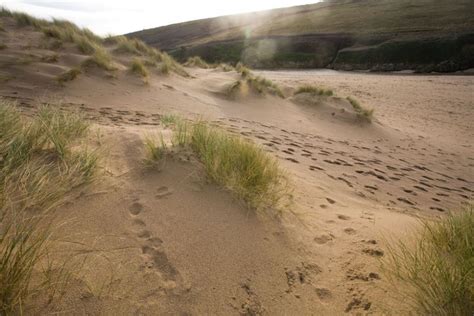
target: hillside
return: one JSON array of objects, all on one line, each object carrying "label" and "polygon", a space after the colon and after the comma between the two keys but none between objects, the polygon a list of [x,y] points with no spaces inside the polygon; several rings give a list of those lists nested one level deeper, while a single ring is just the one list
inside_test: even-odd
[{"label": "hillside", "polygon": [[161,48],[182,60],[197,54],[210,62],[226,61],[231,62],[243,61],[252,66],[262,68],[286,67],[291,68],[316,68],[392,70],[412,69],[424,72],[435,71],[448,72],[474,67],[473,51],[474,39],[474,9],[470,0],[446,1],[442,0],[400,1],[386,0],[382,1],[370,0],[337,0],[313,4],[240,15],[219,17],[182,23],[135,32],[127,35],[138,38],[153,46]]}]

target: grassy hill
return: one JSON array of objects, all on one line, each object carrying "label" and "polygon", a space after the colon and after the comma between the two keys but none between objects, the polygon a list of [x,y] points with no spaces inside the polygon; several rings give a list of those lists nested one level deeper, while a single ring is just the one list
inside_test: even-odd
[{"label": "grassy hill", "polygon": [[150,29],[128,34],[169,52],[179,59],[185,59],[196,54],[211,62],[225,61],[230,62],[244,61],[252,66],[264,68],[285,67],[299,67],[303,68],[328,67],[343,69],[369,69],[382,70],[415,69],[421,71],[452,71],[474,67],[474,7],[471,0],[333,0],[314,4],[252,13],[199,20]]}]

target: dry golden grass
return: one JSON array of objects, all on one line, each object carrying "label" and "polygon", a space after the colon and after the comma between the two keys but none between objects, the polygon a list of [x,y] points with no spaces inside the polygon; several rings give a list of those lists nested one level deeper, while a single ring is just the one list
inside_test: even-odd
[{"label": "dry golden grass", "polygon": [[89,126],[79,115],[63,113],[56,108],[49,106],[40,108],[37,115],[32,119],[24,118],[18,111],[13,103],[0,98],[0,162],[0,285],[0,314],[21,314],[22,305],[31,293],[36,291],[29,285],[36,265],[46,251],[49,237],[51,231],[50,222],[52,211],[65,200],[72,189],[93,179],[97,163],[97,155],[93,152],[75,147],[76,140],[86,136]]},{"label": "dry golden grass", "polygon": [[356,113],[358,117],[369,122],[371,122],[373,117],[374,109],[367,109],[360,104],[357,100],[351,97],[347,97],[347,99],[352,106]]},{"label": "dry golden grass", "polygon": [[[174,133],[171,144],[176,147],[190,147],[197,155],[206,170],[209,177],[218,184],[224,187],[250,208],[258,210],[277,210],[290,200],[290,188],[287,176],[280,168],[277,161],[266,153],[258,146],[241,138],[232,135],[220,129],[215,128],[204,122],[192,123],[173,117]],[[145,141],[145,146],[148,160],[158,162],[163,159],[169,150],[162,137],[159,141],[150,138]]]},{"label": "dry golden grass", "polygon": [[78,77],[82,72],[79,68],[73,68],[59,75],[56,79],[59,82],[57,83],[63,84],[67,82],[71,81]]},{"label": "dry golden grass", "polygon": [[409,243],[399,242],[391,245],[383,263],[386,274],[393,286],[392,290],[396,293],[402,305],[407,307],[417,315],[471,315],[474,309],[474,209],[471,205],[459,211],[456,215],[452,214],[440,221],[430,222],[423,222],[421,231]]},{"label": "dry golden grass", "polygon": [[312,95],[325,96],[331,96],[334,94],[332,90],[330,89],[325,89],[314,86],[309,85],[306,85],[302,86],[297,88],[297,89],[294,93],[294,95],[305,93],[307,93]]},{"label": "dry golden grass", "polygon": [[189,67],[195,67],[204,69],[208,69],[212,67],[211,66],[199,56],[189,57],[188,59],[184,64],[184,66]]}]

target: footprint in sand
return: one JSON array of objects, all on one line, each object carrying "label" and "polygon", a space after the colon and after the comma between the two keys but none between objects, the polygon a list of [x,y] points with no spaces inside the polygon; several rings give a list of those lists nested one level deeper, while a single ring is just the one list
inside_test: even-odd
[{"label": "footprint in sand", "polygon": [[143,205],[142,204],[138,202],[134,202],[129,206],[129,210],[130,214],[135,216],[141,213],[143,209]]},{"label": "footprint in sand", "polygon": [[142,239],[146,239],[151,237],[151,233],[147,230],[144,230],[140,231],[137,235],[138,237]]},{"label": "footprint in sand", "polygon": [[317,295],[319,299],[323,301],[328,300],[332,298],[332,294],[330,290],[326,288],[315,288],[316,294]]},{"label": "footprint in sand", "polygon": [[173,191],[168,188],[169,187],[164,186],[157,188],[157,194],[154,196],[158,199],[161,199],[174,193],[173,192]]},{"label": "footprint in sand", "polygon": [[339,214],[337,215],[338,219],[343,220],[350,220],[350,217],[345,215]]},{"label": "footprint in sand", "polygon": [[351,235],[352,235],[356,234],[356,230],[352,228],[346,228],[343,230],[346,234]]},{"label": "footprint in sand", "polygon": [[318,236],[313,239],[317,244],[325,244],[333,240],[334,238],[335,237],[331,234],[324,234],[319,236]]},{"label": "footprint in sand", "polygon": [[170,262],[165,252],[154,247],[146,245],[142,247],[142,251],[143,255],[147,258],[146,266],[149,268],[158,270],[166,280],[175,280],[178,273],[174,266]]},{"label": "footprint in sand", "polygon": [[294,163],[299,163],[299,161],[293,158],[285,158],[285,159]]}]

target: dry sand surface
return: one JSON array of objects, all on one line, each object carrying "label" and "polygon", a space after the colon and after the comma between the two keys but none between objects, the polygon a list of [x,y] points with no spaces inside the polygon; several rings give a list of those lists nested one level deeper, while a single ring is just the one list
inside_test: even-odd
[{"label": "dry sand surface", "polygon": [[[52,78],[82,57],[65,53],[56,65],[39,62],[13,64],[8,60],[27,53],[6,41],[9,48],[0,53],[1,72],[14,78],[0,84],[0,96],[17,100],[21,108],[29,115],[40,102],[52,97],[62,101],[64,110],[79,110],[95,123],[90,142],[102,146],[102,171],[98,182],[79,192],[58,213],[54,249],[58,258],[72,256],[84,260],[64,298],[54,305],[35,304],[34,313],[59,312],[67,314],[142,315],[170,314],[329,315],[398,311],[381,270],[379,260],[384,254],[386,240],[404,238],[416,225],[418,217],[437,217],[473,198],[474,168],[474,113],[473,96],[474,76],[431,76],[361,74],[319,71],[273,71],[257,72],[280,84],[287,94],[298,85],[309,83],[333,89],[337,97],[321,97],[312,104],[303,104],[292,98],[249,95],[230,100],[222,96],[223,89],[239,77],[238,73],[189,68],[192,78],[151,75],[148,86],[124,71],[112,79],[100,71],[83,74],[62,88]],[[146,134],[170,132],[159,120],[163,114],[177,114],[187,118],[203,118],[257,143],[277,158],[290,175],[294,192],[294,203],[284,211],[281,219],[257,215],[207,180],[201,166],[191,153],[180,151],[167,159],[160,171],[144,167],[142,139]],[[355,96],[365,105],[376,110],[373,124],[361,122],[347,106],[345,96]],[[41,55],[43,51],[30,49],[27,54]]]}]

